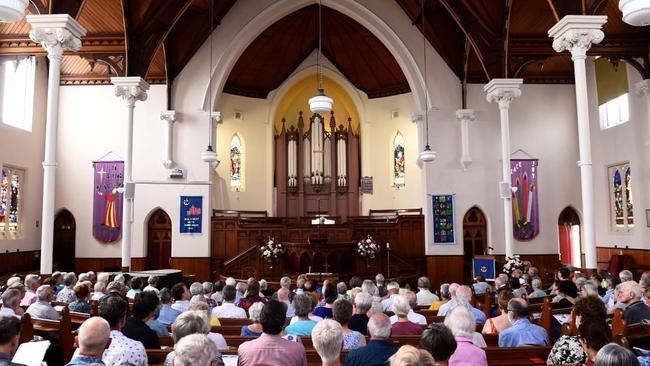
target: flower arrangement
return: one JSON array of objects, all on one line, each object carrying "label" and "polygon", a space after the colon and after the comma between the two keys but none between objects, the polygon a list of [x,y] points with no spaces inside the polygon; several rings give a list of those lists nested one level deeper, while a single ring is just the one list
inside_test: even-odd
[{"label": "flower arrangement", "polygon": [[360,256],[365,257],[369,259],[374,259],[381,250],[381,245],[369,235],[367,235],[367,238],[360,240],[357,244],[356,251]]},{"label": "flower arrangement", "polygon": [[260,244],[260,251],[262,259],[268,262],[275,262],[284,254],[286,250],[280,242],[271,237],[264,241]]},{"label": "flower arrangement", "polygon": [[519,255],[513,255],[513,257],[506,257],[506,262],[503,267],[502,272],[508,275],[508,276],[512,276],[512,273],[517,269],[523,270],[525,266]]}]

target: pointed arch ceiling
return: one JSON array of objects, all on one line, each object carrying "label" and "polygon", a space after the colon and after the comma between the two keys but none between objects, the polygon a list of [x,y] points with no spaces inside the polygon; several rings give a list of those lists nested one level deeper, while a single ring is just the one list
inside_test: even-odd
[{"label": "pointed arch ceiling", "polygon": [[[318,46],[318,5],[314,4],[287,15],[266,29],[251,43],[238,60],[231,72],[224,88],[224,92],[252,97],[265,98],[271,90],[276,89]],[[410,91],[408,83],[396,60],[380,40],[359,23],[347,16],[323,5],[322,10],[322,46],[323,54],[354,86],[363,91],[371,98],[400,94]]]}]

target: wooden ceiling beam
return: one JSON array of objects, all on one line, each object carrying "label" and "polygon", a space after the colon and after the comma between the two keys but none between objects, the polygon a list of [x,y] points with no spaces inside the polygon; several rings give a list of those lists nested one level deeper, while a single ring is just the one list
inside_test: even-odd
[{"label": "wooden ceiling beam", "polygon": [[[73,54],[77,55],[92,54],[125,54],[125,43],[123,34],[119,33],[107,33],[105,34],[91,34],[81,38],[82,46],[80,50],[76,52],[67,52],[64,54]],[[35,43],[31,41],[28,35],[0,35],[0,55],[34,55],[43,56],[48,54],[40,44]]]},{"label": "wooden ceiling beam", "polygon": [[50,0],[49,5],[49,14],[69,14],[72,18],[77,18],[81,10],[85,0]]}]

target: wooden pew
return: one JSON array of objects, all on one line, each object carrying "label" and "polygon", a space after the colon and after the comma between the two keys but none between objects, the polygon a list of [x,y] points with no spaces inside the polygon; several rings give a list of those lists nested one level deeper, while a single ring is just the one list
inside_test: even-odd
[{"label": "wooden pew", "polygon": [[173,348],[166,348],[162,349],[145,349],[150,366],[159,366],[163,365],[166,358],[169,353],[173,351]]},{"label": "wooden pew", "polygon": [[486,343],[487,347],[498,347],[498,341],[499,337],[498,334],[482,334],[483,337]]},{"label": "wooden pew", "polygon": [[21,331],[19,341],[21,343],[32,341],[34,337],[33,331],[33,327],[31,323],[31,316],[29,313],[25,313],[21,318]]},{"label": "wooden pew", "polygon": [[515,365],[519,366],[544,364],[552,347],[548,346],[543,347],[535,346],[526,346],[522,347],[509,347],[505,348],[495,347],[487,347],[485,350],[489,366],[498,366]]},{"label": "wooden pew", "polygon": [[240,328],[245,325],[249,325],[252,323],[250,319],[246,318],[238,319],[240,318],[219,318],[219,323],[220,321],[221,326],[239,326]]},{"label": "wooden pew", "polygon": [[241,344],[247,341],[253,340],[259,338],[257,337],[246,336],[242,336],[236,335],[238,336],[224,336],[227,345],[230,347],[238,348]]},{"label": "wooden pew", "polygon": [[33,334],[38,334],[53,333],[58,335],[58,340],[62,351],[64,363],[68,363],[72,357],[74,349],[74,337],[72,333],[70,315],[69,310],[66,305],[60,313],[60,319],[59,321],[35,318],[29,317],[29,325],[25,324],[26,328],[31,326],[33,330]]},{"label": "wooden pew", "polygon": [[213,332],[222,334],[224,336],[238,336],[241,334],[241,330],[242,326],[234,325],[235,326],[230,325],[228,326],[211,327],[211,331]]}]

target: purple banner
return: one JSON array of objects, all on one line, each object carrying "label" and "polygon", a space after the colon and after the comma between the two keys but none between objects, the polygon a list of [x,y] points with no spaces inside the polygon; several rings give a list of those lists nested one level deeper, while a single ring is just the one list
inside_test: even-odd
[{"label": "purple banner", "polygon": [[98,161],[93,163],[94,171],[93,216],[93,236],[99,241],[105,243],[115,242],[121,238],[122,211],[123,195],[117,189],[123,187],[124,171],[124,161]]},{"label": "purple banner", "polygon": [[515,239],[521,241],[529,241],[536,237],[539,233],[539,217],[538,194],[537,171],[538,159],[511,159],[510,167],[512,191],[513,225],[513,234]]}]

